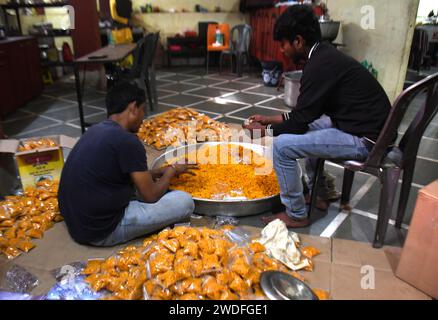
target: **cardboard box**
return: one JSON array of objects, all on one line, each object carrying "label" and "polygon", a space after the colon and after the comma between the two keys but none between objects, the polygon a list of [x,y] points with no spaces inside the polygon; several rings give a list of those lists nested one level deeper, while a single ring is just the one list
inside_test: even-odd
[{"label": "cardboard box", "polygon": [[[312,288],[328,291],[330,300],[430,300],[430,297],[409,284],[399,279],[395,274],[400,259],[402,248],[386,247],[382,249],[374,249],[370,243],[366,243],[342,239],[326,238],[303,234],[299,234],[302,246],[313,246],[322,252],[314,258],[314,272],[302,271],[298,272],[305,278],[306,283]],[[260,235],[261,229],[244,226],[243,228],[253,235]]]},{"label": "cardboard box", "polygon": [[[46,179],[53,180],[59,180],[64,163],[64,148],[72,149],[78,139],[62,135],[57,136],[52,136],[29,138],[18,140],[0,140],[0,153],[13,155],[21,182],[23,188],[31,187],[35,185],[38,181]],[[23,152],[18,151],[19,145],[26,141],[42,139],[40,138],[49,138],[56,142],[57,147],[45,148]]]},{"label": "cardboard box", "polygon": [[370,245],[372,244],[340,239],[332,239],[332,259],[331,272],[330,295],[333,300],[428,300],[431,298],[419,291],[415,288],[399,279],[395,275],[395,268],[398,263],[401,249],[390,247],[385,247],[382,249],[375,249]]},{"label": "cardboard box", "polygon": [[420,190],[411,224],[408,233],[402,253],[401,259],[397,269],[396,275],[401,279],[405,281],[427,294],[438,299],[438,227],[438,180],[428,186]]}]

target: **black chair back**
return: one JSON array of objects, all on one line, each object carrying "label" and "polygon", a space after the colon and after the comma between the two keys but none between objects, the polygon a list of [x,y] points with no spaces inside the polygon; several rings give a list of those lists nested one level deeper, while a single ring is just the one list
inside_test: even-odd
[{"label": "black chair back", "polygon": [[438,73],[418,82],[405,90],[397,99],[393,107],[382,131],[378,139],[365,164],[366,166],[376,168],[380,167],[388,152],[388,150],[393,143],[394,137],[398,136],[398,130],[405,115],[407,110],[412,107],[414,99],[425,93],[426,95],[426,100],[417,113],[402,138],[398,146],[399,151],[401,152],[400,159],[397,159],[397,165],[403,167],[403,163],[413,157],[416,157],[423,134],[438,111]]},{"label": "black chair back", "polygon": [[211,24],[219,24],[216,22],[212,21],[210,22],[208,21],[198,22],[198,35],[201,46],[207,48],[207,40],[208,26]]},{"label": "black chair back", "polygon": [[145,43],[145,38],[142,38],[137,42],[136,47],[133,53],[133,64],[130,70],[131,70],[131,77],[135,77],[133,78],[139,77],[142,71],[142,66],[144,57]]},{"label": "black chair back", "polygon": [[158,44],[159,38],[159,32],[155,33],[150,33],[146,35],[145,39],[143,60],[142,63],[142,70],[144,74],[148,74],[148,68],[152,66]]}]

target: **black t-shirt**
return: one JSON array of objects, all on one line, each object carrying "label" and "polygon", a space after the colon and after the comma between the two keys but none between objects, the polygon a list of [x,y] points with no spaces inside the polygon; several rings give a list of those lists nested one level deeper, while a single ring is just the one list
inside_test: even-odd
[{"label": "black t-shirt", "polygon": [[147,171],[146,153],[142,144],[134,134],[128,132],[115,122],[107,120],[90,128],[78,142],[69,155],[62,172],[58,197],[60,210],[64,218],[70,234],[75,241],[84,244],[103,240],[113,232],[123,217],[125,209],[134,195],[135,190],[129,173]]},{"label": "black t-shirt", "polygon": [[360,137],[366,137],[372,140],[376,141],[388,117],[391,107],[390,102],[383,88],[367,69],[355,60],[339,51],[329,44],[321,43],[312,54],[303,71],[300,93],[296,108],[290,113],[284,115],[284,122],[270,127],[274,136],[285,134],[302,134],[308,132],[308,125],[325,114],[330,117],[335,127],[347,133]]}]

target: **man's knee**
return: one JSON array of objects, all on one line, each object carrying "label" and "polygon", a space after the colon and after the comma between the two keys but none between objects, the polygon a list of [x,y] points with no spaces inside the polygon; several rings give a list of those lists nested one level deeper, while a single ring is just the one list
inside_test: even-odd
[{"label": "man's knee", "polygon": [[294,144],[294,135],[290,134],[286,135],[281,135],[274,138],[273,143],[273,152],[274,158],[288,158],[295,159],[295,155],[291,146],[295,145]]},{"label": "man's knee", "polygon": [[173,191],[174,197],[175,195],[175,200],[178,207],[178,210],[182,213],[180,214],[186,216],[184,217],[189,217],[193,213],[195,208],[195,204],[193,199],[191,195],[185,192],[181,191]]}]

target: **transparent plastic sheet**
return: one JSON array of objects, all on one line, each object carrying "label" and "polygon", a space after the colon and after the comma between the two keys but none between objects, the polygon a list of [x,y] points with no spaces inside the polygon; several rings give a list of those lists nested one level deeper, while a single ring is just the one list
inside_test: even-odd
[{"label": "transparent plastic sheet", "polygon": [[74,262],[59,268],[50,271],[51,275],[59,282],[66,278],[71,277],[76,277],[81,275],[82,270],[86,267],[86,263],[82,262]]},{"label": "transparent plastic sheet", "polygon": [[230,239],[230,241],[236,244],[241,247],[247,246],[250,243],[251,239],[251,235],[246,231],[242,228],[238,227],[231,230],[229,230],[225,231],[225,235]]},{"label": "transparent plastic sheet", "polygon": [[194,227],[201,227],[214,228],[215,226],[216,221],[215,218],[209,216],[205,216],[193,214],[191,216],[191,226]]},{"label": "transparent plastic sheet", "polygon": [[40,283],[37,277],[22,267],[14,264],[5,273],[0,282],[0,289],[7,292],[18,293],[29,293]]},{"label": "transparent plastic sheet", "polygon": [[84,281],[86,277],[84,276],[79,276],[71,278],[67,281],[62,281],[58,283],[53,287],[50,290],[46,297],[47,300],[98,300],[104,298],[109,293],[104,291],[97,292],[93,291],[89,285]]},{"label": "transparent plastic sheet", "polygon": [[6,292],[0,291],[0,300],[12,300],[16,301],[35,300],[45,300],[46,298],[46,296],[32,296],[28,294],[22,294],[18,293]]},{"label": "transparent plastic sheet", "polygon": [[237,226],[239,223],[239,219],[235,218],[236,217],[221,216],[217,216],[216,218],[214,227],[217,228],[219,228],[223,226]]}]

